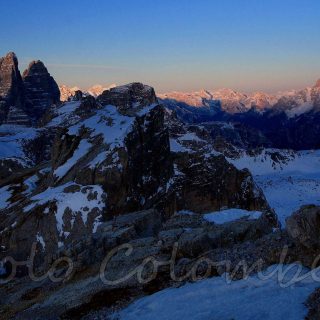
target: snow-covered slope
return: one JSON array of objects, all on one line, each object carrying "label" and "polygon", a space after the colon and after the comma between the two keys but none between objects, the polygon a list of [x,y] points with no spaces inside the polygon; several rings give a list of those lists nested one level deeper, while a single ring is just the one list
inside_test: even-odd
[{"label": "snow-covered slope", "polygon": [[229,159],[238,169],[249,168],[259,186],[263,189],[265,195],[270,205],[276,212],[282,225],[286,225],[284,220],[303,205],[312,204],[320,205],[320,150],[312,151],[303,151],[297,152],[271,149],[262,151],[259,155],[251,156],[244,152],[238,159]]},{"label": "snow-covered slope", "polygon": [[[273,265],[262,273],[268,279],[264,280],[258,274],[242,280],[227,282],[225,277],[214,278],[187,284],[179,288],[173,288],[164,290],[135,302],[115,316],[114,319],[127,320],[205,320],[234,320],[281,320],[285,319],[296,320],[303,320],[307,313],[304,303],[310,293],[317,287],[318,283],[312,280],[312,274],[307,275],[307,270],[301,270],[299,265],[291,265],[285,266]],[[300,270],[299,276],[306,275],[305,279],[288,287],[284,286],[294,279],[295,272]],[[277,268],[281,268],[285,275],[284,280],[279,280],[278,275],[280,274]]]},{"label": "snow-covered slope", "polygon": [[37,129],[23,126],[7,125],[2,125],[0,128],[0,148],[1,150],[0,155],[0,159],[9,159],[16,160],[22,163],[26,163],[28,160],[23,150],[23,145],[27,140],[31,140],[36,137],[37,133]]}]

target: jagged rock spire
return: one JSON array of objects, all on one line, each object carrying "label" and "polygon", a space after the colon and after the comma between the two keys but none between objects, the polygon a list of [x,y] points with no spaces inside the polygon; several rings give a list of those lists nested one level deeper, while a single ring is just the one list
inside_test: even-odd
[{"label": "jagged rock spire", "polygon": [[42,116],[44,112],[54,104],[58,103],[60,100],[60,93],[59,88],[53,77],[49,73],[42,61],[37,60],[31,62],[28,67],[23,73],[23,82],[25,87],[27,106],[31,109],[33,117],[38,118]]},{"label": "jagged rock spire", "polygon": [[16,56],[14,52],[10,52],[4,57],[0,58],[0,96],[3,101],[5,101],[6,107],[8,108],[13,105],[22,108],[24,103],[24,91],[23,84],[20,72],[18,66],[18,61]]}]

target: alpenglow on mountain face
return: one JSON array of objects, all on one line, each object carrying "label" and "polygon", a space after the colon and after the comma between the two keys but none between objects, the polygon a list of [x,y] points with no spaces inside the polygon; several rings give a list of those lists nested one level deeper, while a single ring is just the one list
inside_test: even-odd
[{"label": "alpenglow on mountain face", "polygon": [[[95,85],[89,88],[84,91],[85,94],[88,94],[94,97],[97,97],[103,93],[103,91],[109,90],[112,88],[116,87],[115,83],[108,86],[96,85]],[[61,95],[61,101],[66,101],[74,96],[75,92],[81,90],[79,87],[69,87],[65,85],[64,85],[59,86],[59,87]]]},{"label": "alpenglow on mountain face", "polygon": [[220,101],[222,111],[233,114],[246,112],[251,109],[255,109],[262,112],[271,109],[285,111],[288,117],[294,117],[310,110],[319,108],[320,86],[320,80],[318,80],[315,86],[299,90],[295,90],[284,92],[280,92],[277,94],[269,94],[261,92],[256,92],[252,94],[245,94],[229,89],[222,89],[213,91],[203,90],[196,92],[187,93],[183,92],[174,92],[157,95],[163,100],[166,101],[170,100],[177,103],[183,103],[189,106],[196,107],[206,107],[213,101]]},{"label": "alpenglow on mountain face", "polygon": [[[263,93],[255,93],[251,95],[242,94],[229,89],[225,89],[214,91],[207,91],[203,90],[199,92],[187,93],[176,92],[159,95],[163,104],[169,109],[175,112],[181,121],[191,123],[200,123],[212,121],[221,121],[225,123],[232,123],[236,125],[237,134],[241,136],[246,135],[246,144],[253,148],[260,147],[293,148],[301,150],[319,148],[320,144],[319,136],[320,132],[319,122],[320,116],[320,89],[319,80],[315,86],[299,90],[288,91],[277,95],[270,95]],[[230,135],[226,139],[231,140]]]},{"label": "alpenglow on mountain face", "polygon": [[[318,147],[320,136],[318,108],[320,86],[274,98],[262,93],[250,96],[225,89],[214,92],[204,91],[190,94],[178,93],[156,96],[154,88],[138,82],[104,88],[97,86],[84,92],[77,88],[59,87],[41,61],[33,61],[21,77],[16,56],[11,53],[0,59],[0,260],[0,317],[4,319],[72,319],[84,317],[88,319],[150,319],[212,319],[213,314],[224,320],[242,315],[240,319],[260,318],[281,320],[287,314],[293,319],[316,314],[317,284],[306,277],[295,289],[279,287],[275,277],[260,282],[254,267],[248,281],[237,265],[245,260],[250,264],[260,260],[263,271],[271,271],[288,263],[291,272],[295,262],[302,264],[304,274],[311,265],[314,255],[319,250],[320,182],[320,150],[305,150]],[[221,275],[234,272],[236,280],[231,286]],[[287,248],[287,260],[279,265],[283,247]],[[259,299],[259,308],[253,308],[252,297]],[[207,270],[209,260],[219,264]],[[270,313],[270,305],[282,305]],[[222,302],[231,297],[232,304]],[[193,295],[198,304],[189,301]],[[14,261],[20,262],[15,269]]]}]

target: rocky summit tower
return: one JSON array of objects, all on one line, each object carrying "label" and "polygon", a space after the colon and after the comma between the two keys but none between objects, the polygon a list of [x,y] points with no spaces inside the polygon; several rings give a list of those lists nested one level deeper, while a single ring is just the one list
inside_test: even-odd
[{"label": "rocky summit tower", "polygon": [[42,61],[38,60],[30,63],[28,68],[23,72],[23,83],[25,88],[26,96],[27,112],[37,119],[41,117],[45,112],[49,108],[54,104],[57,104],[60,100],[60,92],[57,84],[54,79],[49,73]]}]

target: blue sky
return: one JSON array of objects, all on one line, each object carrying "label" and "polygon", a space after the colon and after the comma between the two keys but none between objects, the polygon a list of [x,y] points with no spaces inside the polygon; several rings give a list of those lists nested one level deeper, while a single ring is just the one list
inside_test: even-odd
[{"label": "blue sky", "polygon": [[50,72],[60,84],[75,85],[85,88],[97,83],[106,85],[113,83],[121,84],[136,81],[147,83],[155,87],[157,91],[212,89],[226,87],[249,92],[257,90],[273,91],[302,87],[313,84],[320,76],[320,0],[193,0],[122,0],[118,1],[100,0],[46,0],[10,1],[0,0],[1,15],[0,26],[0,56],[11,50],[17,53],[22,71],[30,60],[41,59],[47,65]]}]

